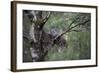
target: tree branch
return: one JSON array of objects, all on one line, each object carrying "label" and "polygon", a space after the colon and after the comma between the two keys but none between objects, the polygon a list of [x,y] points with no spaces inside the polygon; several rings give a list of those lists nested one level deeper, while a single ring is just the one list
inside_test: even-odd
[{"label": "tree branch", "polygon": [[40,27],[42,29],[45,24],[49,18],[51,14],[51,12],[49,12],[47,16],[44,18],[43,19],[43,20]]},{"label": "tree branch", "polygon": [[48,12],[48,14],[43,20],[44,23],[46,23],[49,18],[51,14],[51,12]]},{"label": "tree branch", "polygon": [[[74,25],[74,26],[69,28],[65,31],[56,37],[55,38],[53,41],[57,40],[59,38],[65,34],[69,32],[74,28],[80,25],[85,25],[89,20],[90,19],[86,20],[85,22],[77,24],[78,25]],[[72,25],[72,24],[71,23],[71,25]]]},{"label": "tree branch", "polygon": [[76,20],[73,20],[68,27],[69,29],[75,21]]},{"label": "tree branch", "polygon": [[72,25],[72,24],[76,22],[76,19],[80,19],[78,18],[77,18],[73,20],[68,27],[69,29]]}]

